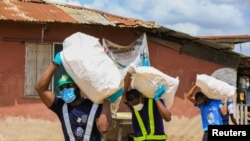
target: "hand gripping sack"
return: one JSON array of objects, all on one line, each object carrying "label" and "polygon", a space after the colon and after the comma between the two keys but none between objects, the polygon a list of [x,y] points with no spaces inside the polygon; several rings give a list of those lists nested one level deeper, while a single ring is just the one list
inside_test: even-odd
[{"label": "hand gripping sack", "polygon": [[139,66],[134,68],[135,72],[132,77],[133,77],[131,83],[131,87],[136,89],[142,93],[145,96],[149,98],[154,98],[154,94],[156,91],[159,84],[162,84],[166,86],[166,92],[162,95],[161,99],[163,99],[166,104],[168,108],[172,108],[171,107],[173,103],[175,94],[177,90],[179,83],[179,78],[174,78],[170,76],[163,73],[157,69],[153,67],[145,66]]},{"label": "hand gripping sack", "polygon": [[[123,87],[123,80],[121,75],[119,71],[111,59],[107,56],[99,42],[99,39],[92,36],[77,32],[66,38],[63,43],[63,49],[61,53],[62,62],[64,67],[66,71],[72,78],[79,87],[87,96],[93,102],[98,104],[103,103],[103,100],[116,92]],[[121,96],[117,96],[117,100],[121,99]],[[117,104],[117,101],[113,102]]]},{"label": "hand gripping sack", "polygon": [[209,76],[205,74],[198,74],[196,78],[196,85],[200,87],[202,92],[209,98],[213,99],[224,100],[225,98],[229,99],[233,97],[236,92],[236,87],[232,86],[225,82],[217,79],[211,76]]}]

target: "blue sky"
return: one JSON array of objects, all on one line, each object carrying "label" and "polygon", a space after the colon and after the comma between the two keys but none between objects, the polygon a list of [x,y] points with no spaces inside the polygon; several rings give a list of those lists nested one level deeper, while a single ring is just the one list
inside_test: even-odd
[{"label": "blue sky", "polygon": [[[46,0],[64,4],[68,4],[80,6],[99,10],[118,15],[123,16],[130,18],[136,18],[141,19],[145,21],[155,21],[159,25],[181,32],[186,33],[192,36],[207,36],[230,35],[250,35],[250,0]],[[240,44],[235,45],[235,51],[250,56],[250,42],[246,43]]]}]

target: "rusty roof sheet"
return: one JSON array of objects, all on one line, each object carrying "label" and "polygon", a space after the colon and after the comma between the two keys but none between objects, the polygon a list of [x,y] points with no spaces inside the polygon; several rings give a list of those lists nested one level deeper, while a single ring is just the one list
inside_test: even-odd
[{"label": "rusty roof sheet", "polygon": [[57,7],[61,9],[75,19],[78,23],[83,24],[94,24],[109,25],[121,27],[138,27],[153,28],[157,28],[160,27],[153,22],[149,22],[143,21],[139,19],[123,17],[121,16],[115,15],[105,12],[97,10],[87,8],[76,6],[68,5],[64,5],[56,4]]},{"label": "rusty roof sheet", "polygon": [[96,24],[109,25],[114,25],[112,26],[116,25],[99,12],[98,12],[84,8],[80,7],[75,7],[63,5],[57,5],[57,7],[61,9],[66,13],[72,17],[78,22],[76,23],[85,24]]},{"label": "rusty roof sheet", "polygon": [[76,23],[77,21],[62,10],[56,7],[55,5],[47,3],[41,2],[31,2],[11,0],[1,0],[0,3],[0,8],[1,6],[0,13],[0,20],[6,20],[35,22],[65,22]]},{"label": "rusty roof sheet", "polygon": [[103,15],[121,27],[138,27],[153,28],[159,28],[161,27],[154,22],[149,22],[138,19],[133,18],[129,18],[115,15],[108,13],[103,12]]},{"label": "rusty roof sheet", "polygon": [[127,18],[115,15],[110,14],[105,12],[86,8],[77,6],[58,4],[56,3],[46,2],[42,0],[0,0],[0,20],[20,21],[31,22],[59,22],[63,23],[84,24],[93,24],[108,25],[122,27],[136,27],[155,28],[159,27],[155,23],[143,21],[138,19]]}]

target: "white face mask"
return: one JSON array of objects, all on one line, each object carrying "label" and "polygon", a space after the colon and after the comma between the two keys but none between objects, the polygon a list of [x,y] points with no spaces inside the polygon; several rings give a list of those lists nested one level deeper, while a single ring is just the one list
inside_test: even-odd
[{"label": "white face mask", "polygon": [[142,110],[142,109],[144,105],[141,103],[138,104],[133,106],[134,109],[138,111]]}]

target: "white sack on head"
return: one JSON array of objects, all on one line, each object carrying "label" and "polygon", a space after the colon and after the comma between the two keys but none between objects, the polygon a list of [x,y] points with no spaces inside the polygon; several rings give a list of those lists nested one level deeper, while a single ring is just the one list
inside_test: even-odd
[{"label": "white sack on head", "polygon": [[[99,42],[99,39],[92,36],[77,32],[66,38],[63,43],[63,49],[61,53],[62,62],[64,67],[66,71],[72,78],[79,87],[87,96],[93,102],[98,104],[103,103],[104,99],[110,96],[123,87],[123,79],[119,71],[111,59],[107,56]],[[121,98],[116,98],[119,100]]]},{"label": "white sack on head", "polygon": [[173,103],[175,94],[177,90],[179,84],[179,80],[177,76],[177,78],[174,78],[163,73],[157,69],[153,67],[145,66],[137,66],[139,67],[135,67],[135,72],[133,75],[133,77],[131,83],[131,87],[136,89],[142,93],[145,96],[149,98],[153,98],[159,84],[162,84],[166,86],[166,92],[162,95],[161,100],[162,98],[165,102],[168,108],[172,108],[171,107]]},{"label": "white sack on head", "polygon": [[198,74],[196,78],[196,85],[200,87],[202,92],[209,98],[213,99],[217,99],[222,100],[226,98],[231,98],[236,92],[236,87],[232,86],[225,82],[217,79],[211,76],[204,74]]}]

